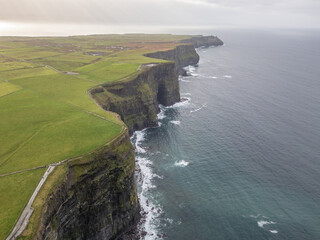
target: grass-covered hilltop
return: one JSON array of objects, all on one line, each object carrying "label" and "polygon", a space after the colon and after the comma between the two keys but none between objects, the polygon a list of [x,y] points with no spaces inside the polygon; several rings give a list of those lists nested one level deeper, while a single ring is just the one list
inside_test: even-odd
[{"label": "grass-covered hilltop", "polygon": [[183,73],[182,67],[197,63],[199,59],[193,47],[216,45],[222,45],[221,41],[215,37],[199,37],[162,35],[126,34],[128,35],[100,35],[65,37],[0,37],[0,189],[0,239],[6,239],[12,231],[29,200],[50,165],[54,164],[55,168],[40,189],[32,204],[33,212],[27,226],[18,238],[23,239],[113,239],[138,220],[139,209],[134,178],[134,152],[129,139],[129,132],[157,124],[158,104],[170,105],[180,100],[177,74]]}]

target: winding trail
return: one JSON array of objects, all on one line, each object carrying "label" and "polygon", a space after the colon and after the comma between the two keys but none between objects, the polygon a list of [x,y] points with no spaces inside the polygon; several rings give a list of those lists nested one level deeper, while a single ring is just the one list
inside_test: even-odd
[{"label": "winding trail", "polygon": [[61,162],[58,163],[49,165],[48,169],[47,170],[43,176],[34,192],[29,200],[29,201],[19,218],[15,226],[10,234],[6,239],[7,240],[11,240],[15,239],[24,231],[27,226],[29,222],[29,220],[34,210],[32,206],[33,203],[36,197],[42,186],[45,182],[47,178],[57,165],[59,165],[63,163]]}]

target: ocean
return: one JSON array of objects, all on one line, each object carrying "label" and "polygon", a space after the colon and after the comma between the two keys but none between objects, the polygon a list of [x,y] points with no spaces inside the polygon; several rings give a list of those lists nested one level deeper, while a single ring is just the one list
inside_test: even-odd
[{"label": "ocean", "polygon": [[316,240],[320,238],[320,32],[294,30],[260,31],[220,30],[218,36],[225,42],[225,46],[196,49],[200,56],[199,65],[186,67],[191,76],[180,78],[180,91],[184,101],[169,107],[162,107],[159,117],[159,127],[146,129],[135,133],[131,139],[136,148],[138,195],[145,217],[138,227],[146,239],[194,240],[198,239],[235,240],[265,239]]}]

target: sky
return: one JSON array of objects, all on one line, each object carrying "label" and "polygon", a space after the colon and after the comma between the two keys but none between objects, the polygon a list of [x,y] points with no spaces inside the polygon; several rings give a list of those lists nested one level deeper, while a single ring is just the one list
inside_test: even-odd
[{"label": "sky", "polygon": [[111,0],[0,0],[0,35],[9,35],[31,34],[48,35],[60,32],[81,29],[80,31],[91,33],[105,31],[112,33],[131,32],[169,32],[175,29],[222,28],[292,28],[300,29],[320,28],[320,0]]}]

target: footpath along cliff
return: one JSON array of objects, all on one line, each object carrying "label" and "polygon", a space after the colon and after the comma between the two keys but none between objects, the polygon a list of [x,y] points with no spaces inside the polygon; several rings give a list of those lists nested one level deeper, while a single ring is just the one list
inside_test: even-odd
[{"label": "footpath along cliff", "polygon": [[148,127],[157,126],[157,113],[159,113],[159,104],[168,106],[180,101],[178,74],[184,74],[183,67],[198,64],[199,58],[194,47],[223,45],[222,41],[216,37],[211,36],[207,37],[195,37],[184,41],[174,49],[166,51],[147,54],[148,57],[170,60],[170,62],[143,65],[137,73],[125,79],[109,84],[103,84],[92,89],[88,92],[98,104],[106,110],[118,113],[123,121],[129,127],[111,144],[101,147],[81,160],[68,163],[68,170],[64,180],[48,197],[42,212],[39,226],[33,239],[89,239],[96,240],[121,239],[122,234],[134,226],[139,219],[140,210],[134,176],[135,166],[134,149],[130,142],[129,136],[135,131]]}]

